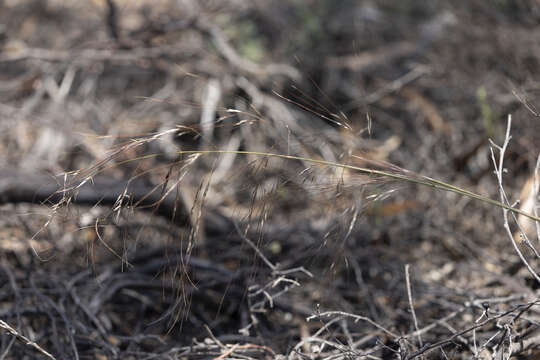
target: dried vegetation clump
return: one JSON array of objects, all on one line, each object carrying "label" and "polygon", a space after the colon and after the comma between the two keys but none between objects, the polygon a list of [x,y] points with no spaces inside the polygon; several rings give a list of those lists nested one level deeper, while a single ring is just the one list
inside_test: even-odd
[{"label": "dried vegetation clump", "polygon": [[[538,39],[540,8],[536,1],[430,1],[239,1],[138,1],[108,0],[76,2],[24,0],[0,2],[0,153],[0,326],[0,357],[8,359],[52,358],[57,359],[201,359],[498,358],[532,358],[538,348],[538,270],[536,225],[527,218],[470,197],[476,193],[517,208],[521,192],[524,212],[534,213],[540,147],[535,74],[540,73]],[[461,195],[433,180],[438,179],[475,193]],[[510,139],[506,121],[509,113],[513,119]]]}]

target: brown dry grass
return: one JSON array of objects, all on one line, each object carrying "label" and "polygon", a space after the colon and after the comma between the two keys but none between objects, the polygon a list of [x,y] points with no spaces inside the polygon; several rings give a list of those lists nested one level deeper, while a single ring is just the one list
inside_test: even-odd
[{"label": "brown dry grass", "polygon": [[[506,189],[510,207],[534,168],[538,151],[538,124],[534,109],[538,51],[530,39],[537,30],[538,7],[535,2],[436,1],[431,6],[419,1],[342,1],[245,2],[244,1],[116,2],[116,25],[109,15],[111,1],[76,3],[27,1],[2,3],[0,37],[0,146],[3,175],[0,186],[3,205],[0,237],[2,278],[0,316],[3,326],[1,354],[7,358],[32,358],[45,351],[57,358],[303,358],[440,358],[533,356],[536,345],[537,284],[513,250],[498,209],[453,193],[402,183],[400,176],[427,181],[415,173],[443,180],[491,199]],[[507,113],[514,115],[513,138],[506,152],[504,185],[493,176],[488,137],[502,145]],[[531,246],[518,245],[534,271],[538,265]],[[351,166],[374,169],[399,176],[389,180],[383,172],[359,173]],[[32,184],[23,196],[13,190],[24,184]]]}]

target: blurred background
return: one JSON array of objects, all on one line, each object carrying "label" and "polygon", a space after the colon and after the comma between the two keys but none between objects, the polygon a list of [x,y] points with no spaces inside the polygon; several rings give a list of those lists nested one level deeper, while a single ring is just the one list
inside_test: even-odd
[{"label": "blurred background", "polygon": [[[502,210],[457,195],[301,159],[291,160],[264,157],[253,152],[272,153],[436,178],[498,200],[499,191],[490,156],[490,141],[503,144],[509,113],[513,117],[510,145],[506,152],[504,185],[511,204],[518,199],[534,170],[540,148],[537,103],[540,44],[540,5],[537,1],[303,0],[278,1],[204,0],[109,1],[0,0],[0,154],[0,253],[2,262],[0,318],[59,358],[218,358],[237,344],[236,354],[246,358],[358,356],[405,357],[423,349],[411,316],[404,269],[409,262],[419,328],[435,324],[422,335],[433,344],[471,326],[485,310],[480,300],[492,299],[494,315],[535,299],[537,284],[522,264],[504,230]],[[432,356],[453,358],[528,353],[531,347],[507,351],[515,339],[527,340],[536,326],[534,308],[527,321],[506,334],[494,328],[481,328],[474,342],[470,332],[431,352]],[[2,332],[2,357],[46,356]],[[388,331],[369,323],[327,319],[308,322],[306,317],[332,310],[365,316]],[[53,191],[90,182],[96,176],[95,190],[65,200]],[[139,211],[149,192],[169,198],[159,210]],[[179,153],[188,150],[223,150],[252,152],[198,155]],[[535,267],[534,251],[524,247],[525,254]],[[443,326],[435,320],[450,316]]]}]

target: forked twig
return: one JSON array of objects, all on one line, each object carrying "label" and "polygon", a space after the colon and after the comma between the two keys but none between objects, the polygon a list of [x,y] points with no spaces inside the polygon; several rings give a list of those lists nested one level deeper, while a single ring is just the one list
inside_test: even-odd
[{"label": "forked twig", "polygon": [[[490,147],[492,160],[495,167],[495,173],[497,177],[501,202],[509,206],[509,203],[503,187],[503,174],[504,170],[503,165],[505,152],[511,138],[510,134],[511,126],[511,114],[508,118],[507,128],[504,142],[501,148],[493,143],[491,149]],[[503,211],[504,227],[508,236],[510,237],[514,249],[533,277],[540,283],[540,277],[528,262],[521,251],[513,236],[509,224],[508,217],[509,209],[503,206]],[[499,160],[495,160],[494,147],[496,147],[499,151]],[[530,242],[527,243],[538,257],[538,254]],[[516,221],[515,214],[513,214]]]}]

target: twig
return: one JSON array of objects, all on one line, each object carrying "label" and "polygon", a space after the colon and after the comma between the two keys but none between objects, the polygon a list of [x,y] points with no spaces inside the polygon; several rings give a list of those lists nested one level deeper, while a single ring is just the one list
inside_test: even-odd
[{"label": "twig", "polygon": [[286,64],[269,64],[261,65],[240,56],[229,42],[227,38],[220,28],[204,20],[199,17],[199,18],[195,25],[198,30],[210,37],[219,53],[233,66],[242,71],[257,76],[281,75],[297,81],[301,79],[301,73],[295,68]]},{"label": "twig", "polygon": [[113,39],[118,40],[119,38],[118,14],[118,10],[117,6],[113,0],[107,0],[107,5],[108,9],[107,14],[107,18],[106,22],[109,32],[109,34]]},{"label": "twig", "polygon": [[340,311],[329,311],[319,314],[310,316],[305,320],[309,321],[324,316],[330,317],[331,316],[341,316],[353,318],[355,322],[361,321],[365,321],[387,334],[395,339],[399,338],[400,336],[388,330],[374,321],[367,317],[352,314]]},{"label": "twig", "polygon": [[139,47],[126,50],[104,50],[100,49],[64,50],[53,50],[45,48],[27,48],[12,52],[4,53],[0,55],[0,62],[10,62],[28,60],[37,60],[55,62],[64,62],[68,61],[74,63],[86,63],[94,61],[107,61],[132,62],[142,59],[151,59],[164,57],[185,55],[185,50],[176,46],[158,46],[154,47]]},{"label": "twig", "polygon": [[0,327],[4,329],[19,340],[27,345],[32,347],[50,359],[55,360],[56,360],[56,358],[37,344],[18,332],[3,320],[0,320]]},{"label": "twig", "polygon": [[406,357],[406,360],[410,360],[415,358],[429,351],[443,346],[447,344],[451,343],[460,336],[472,331],[485,325],[493,321],[497,320],[506,316],[518,310],[529,310],[532,306],[540,303],[538,300],[533,302],[519,305],[511,309],[496,316],[488,318],[480,323],[477,323],[466,329],[459,332],[453,334],[450,338],[439,341],[432,344],[427,344],[422,348]]},{"label": "twig", "polygon": [[[492,143],[491,151],[491,155],[495,168],[495,173],[497,177],[501,202],[508,206],[508,201],[502,184],[504,170],[503,165],[505,152],[511,138],[510,134],[511,126],[511,116],[509,114],[505,139],[501,148]],[[524,256],[516,242],[511,231],[508,220],[508,209],[503,206],[503,211],[504,227],[509,237],[516,252],[533,277],[540,283],[540,277],[532,268]],[[497,147],[499,151],[499,158],[498,162],[496,161],[493,149],[493,147]],[[527,244],[534,250],[534,248],[530,243]]]},{"label": "twig", "polygon": [[423,345],[421,334],[419,331],[418,323],[413,303],[412,294],[409,271],[410,265],[406,263],[405,268],[406,283],[408,298],[411,313],[413,318],[414,324],[418,339],[419,343],[419,346],[422,347]]},{"label": "twig", "polygon": [[429,73],[429,68],[423,65],[416,67],[401,77],[391,82],[381,89],[367,96],[366,98],[359,101],[353,101],[345,105],[342,110],[346,112],[353,110],[360,107],[372,104],[377,102],[381,99],[390,94],[398,91],[406,85],[414,81],[424,75]]},{"label": "twig", "polygon": [[277,270],[277,267],[264,256],[264,255],[257,247],[244,233],[236,222],[234,222],[234,225],[239,235],[256,253],[263,261],[273,272]]}]

